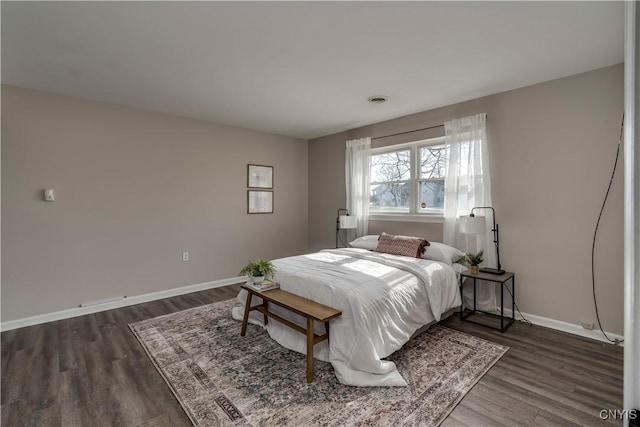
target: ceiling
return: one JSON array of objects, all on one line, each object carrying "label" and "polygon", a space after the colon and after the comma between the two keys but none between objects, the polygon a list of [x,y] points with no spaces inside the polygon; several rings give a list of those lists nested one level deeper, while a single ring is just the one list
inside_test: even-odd
[{"label": "ceiling", "polygon": [[[2,83],[88,99],[119,104],[289,136],[309,139],[425,110],[623,62],[624,2],[32,2],[6,2],[1,3]],[[382,94],[390,98],[385,104],[369,104],[367,97]]]}]

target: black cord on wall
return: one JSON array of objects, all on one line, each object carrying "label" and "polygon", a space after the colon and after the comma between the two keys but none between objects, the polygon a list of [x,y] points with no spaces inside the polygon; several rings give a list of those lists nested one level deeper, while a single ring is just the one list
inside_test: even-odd
[{"label": "black cord on wall", "polygon": [[624,118],[624,114],[623,116],[620,131],[615,160],[611,176],[601,208],[598,217],[596,224],[592,243],[591,258],[591,266],[592,286],[593,298],[598,326],[602,333],[608,341],[617,345],[623,342],[625,340],[613,339],[613,340],[607,335],[603,329],[599,316],[596,294],[595,287],[595,253],[596,241],[599,225],[610,191],[617,167],[620,152],[620,148],[623,136]]}]

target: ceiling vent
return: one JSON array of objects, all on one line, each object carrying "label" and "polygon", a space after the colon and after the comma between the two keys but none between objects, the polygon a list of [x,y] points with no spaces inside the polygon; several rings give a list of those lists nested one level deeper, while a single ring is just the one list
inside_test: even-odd
[{"label": "ceiling vent", "polygon": [[376,104],[380,104],[385,103],[388,99],[388,97],[383,95],[373,95],[375,96],[370,96],[367,100],[371,103]]}]

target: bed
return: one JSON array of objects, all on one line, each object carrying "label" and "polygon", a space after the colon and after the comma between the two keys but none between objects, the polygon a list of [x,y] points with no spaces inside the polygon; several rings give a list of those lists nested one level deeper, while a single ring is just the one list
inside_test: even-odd
[{"label": "bed", "polygon": [[[440,320],[444,314],[461,305],[455,264],[413,257],[399,256],[357,248],[342,248],[273,260],[276,270],[274,278],[283,289],[342,311],[342,316],[332,321],[330,331],[330,346],[325,342],[316,345],[314,355],[317,359],[331,362],[338,380],[345,384],[359,386],[407,386],[406,382],[397,370],[394,363],[383,359],[403,346],[420,328]],[[267,329],[269,335],[282,346],[305,354],[305,337],[278,322],[268,322]],[[243,289],[238,296],[238,301],[232,311],[233,318],[242,320],[246,293]],[[250,322],[262,325],[262,316],[253,311]],[[300,322],[294,313],[283,311],[278,313],[293,321]],[[316,325],[316,333],[324,334],[324,325]],[[254,298],[252,305],[260,304],[261,300]],[[457,265],[458,275],[462,266]]]}]

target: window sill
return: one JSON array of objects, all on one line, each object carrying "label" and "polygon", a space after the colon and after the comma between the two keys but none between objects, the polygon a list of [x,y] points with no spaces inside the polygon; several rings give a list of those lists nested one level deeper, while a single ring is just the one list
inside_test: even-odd
[{"label": "window sill", "polygon": [[378,213],[374,214],[369,214],[369,221],[383,221],[406,222],[431,223],[444,223],[444,217],[437,215],[415,214],[383,214]]}]

